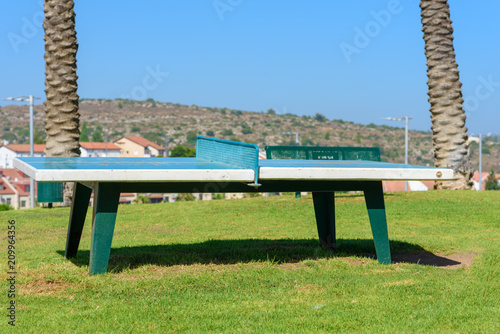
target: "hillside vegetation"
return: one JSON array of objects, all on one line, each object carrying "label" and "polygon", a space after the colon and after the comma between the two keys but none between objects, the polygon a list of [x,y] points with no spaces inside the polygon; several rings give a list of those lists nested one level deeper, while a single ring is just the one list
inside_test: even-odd
[{"label": "hillside vegetation", "polygon": [[[342,146],[380,146],[383,161],[404,163],[404,128],[396,127],[358,124],[340,119],[328,120],[324,115],[318,114],[314,116],[299,116],[292,114],[279,114],[272,110],[257,112],[176,104],[159,102],[149,99],[145,101],[90,99],[81,99],[80,104],[81,124],[86,123],[90,139],[95,131],[101,132],[103,140],[113,141],[124,135],[140,135],[163,146],[168,139],[170,151],[177,145],[194,147],[196,135],[205,135],[234,140],[256,143],[262,148],[267,145],[286,145],[295,143],[295,136],[280,134],[280,132],[299,132],[301,145]],[[29,120],[26,106],[8,106],[0,109],[0,117],[2,125],[0,129],[0,138],[11,143],[27,143],[29,136],[28,126]],[[432,137],[430,132],[410,131],[409,163],[420,165],[433,165]],[[486,137],[483,146],[483,170],[500,169],[498,136]],[[43,127],[44,106],[38,104],[35,108],[35,141],[42,144],[44,137]],[[472,166],[477,166],[478,154],[478,143],[471,143]]]}]

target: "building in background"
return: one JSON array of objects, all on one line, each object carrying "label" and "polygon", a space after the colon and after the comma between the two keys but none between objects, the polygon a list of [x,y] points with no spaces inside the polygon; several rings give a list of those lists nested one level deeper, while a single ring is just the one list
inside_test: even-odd
[{"label": "building in background", "polygon": [[150,157],[165,156],[165,149],[159,145],[152,142],[142,137],[138,136],[126,136],[128,137],[123,137],[113,143],[120,147],[122,157]]},{"label": "building in background", "polygon": [[[7,204],[11,206],[15,209],[19,209],[30,208],[30,178],[20,171],[12,168],[0,168],[0,204]],[[35,192],[36,190],[36,182],[35,184]]]},{"label": "building in background", "polygon": [[112,143],[92,142],[80,142],[81,157],[120,157],[121,153],[120,147]]},{"label": "building in background", "polygon": [[[479,173],[477,172],[475,172],[472,177],[473,185],[474,186],[474,190],[479,190]],[[486,183],[489,175],[489,173],[485,172],[483,172],[481,178],[481,190],[485,190]],[[495,174],[495,177],[498,181],[500,183],[500,174]]]},{"label": "building in background", "polygon": [[[0,146],[0,168],[13,168],[12,162],[15,157],[30,157],[30,144],[8,144],[10,145]],[[34,157],[40,157],[44,156],[45,144],[34,144]]]}]

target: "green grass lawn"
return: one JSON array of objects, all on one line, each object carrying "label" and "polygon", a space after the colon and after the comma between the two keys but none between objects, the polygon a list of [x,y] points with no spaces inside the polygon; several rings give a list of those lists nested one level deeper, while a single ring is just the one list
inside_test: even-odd
[{"label": "green grass lawn", "polygon": [[[500,260],[500,192],[445,191],[386,193],[388,224],[394,265],[379,265],[374,256],[374,247],[363,196],[340,194],[336,199],[338,250],[329,253],[319,247],[311,197],[295,199],[291,196],[229,200],[119,206],[108,274],[96,276],[88,275],[91,218],[87,218],[78,256],[71,260],[64,259],[64,249],[70,208],[40,209],[0,212],[2,235],[1,277],[4,289],[0,292],[3,312],[0,325],[0,333],[164,333],[177,332],[200,333],[232,333],[243,332],[270,333],[370,333],[374,332],[401,333],[499,333]],[[16,222],[16,254],[17,266],[16,327],[8,326],[7,225],[14,218]]]}]

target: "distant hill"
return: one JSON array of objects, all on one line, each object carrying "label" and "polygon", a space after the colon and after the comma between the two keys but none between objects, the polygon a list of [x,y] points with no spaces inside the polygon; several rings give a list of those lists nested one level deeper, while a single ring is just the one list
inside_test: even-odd
[{"label": "distant hill", "polygon": [[[144,101],[97,99],[81,99],[80,104],[81,124],[86,121],[89,136],[98,129],[103,131],[103,139],[108,134],[109,141],[113,141],[124,135],[140,135],[163,146],[168,139],[170,151],[177,145],[194,146],[196,135],[204,135],[259,144],[262,148],[267,145],[294,145],[295,136],[280,134],[280,132],[298,132],[301,145],[342,146],[380,146],[383,161],[404,163],[404,128],[393,127],[384,125],[378,126],[373,124],[363,125],[339,119],[331,120],[320,114],[313,116],[299,116],[292,114],[279,114],[271,109],[265,112],[257,112],[197,106],[193,105],[189,106],[155,101],[151,99]],[[15,143],[28,142],[29,135],[28,126],[29,120],[27,106],[8,106],[0,109],[0,138]],[[432,138],[431,132],[410,131],[409,163],[420,165],[433,165]],[[483,145],[483,171],[500,170],[499,136],[485,138]],[[34,107],[35,114],[36,142],[42,142],[44,137],[44,105],[38,105]],[[478,165],[477,143],[472,143],[471,147],[473,167]]]}]

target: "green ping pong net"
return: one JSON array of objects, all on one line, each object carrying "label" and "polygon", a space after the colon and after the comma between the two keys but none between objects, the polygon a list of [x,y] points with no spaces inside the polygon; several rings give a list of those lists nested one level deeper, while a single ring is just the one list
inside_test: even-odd
[{"label": "green ping pong net", "polygon": [[267,160],[268,159],[290,159],[313,160],[354,160],[377,161],[381,161],[380,155],[380,151],[378,147],[330,147],[320,146],[316,147],[296,146],[265,146]]},{"label": "green ping pong net", "polygon": [[197,137],[196,160],[221,163],[231,168],[243,168],[255,170],[254,171],[255,178],[253,183],[248,186],[259,187],[258,179],[259,175],[259,168],[258,157],[259,150],[258,146],[254,144],[245,143],[214,138],[199,136]]}]

